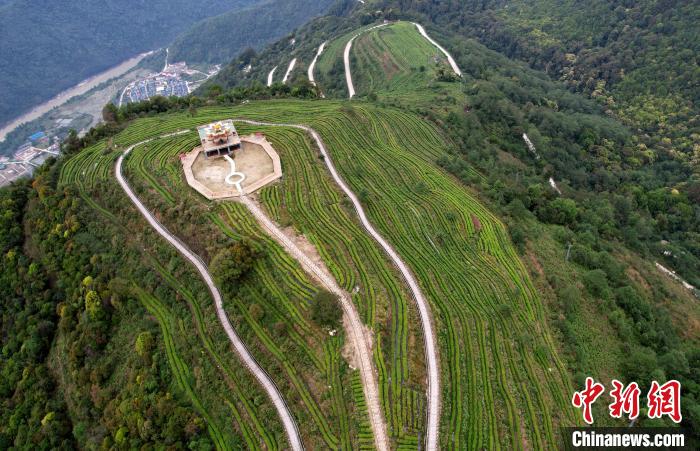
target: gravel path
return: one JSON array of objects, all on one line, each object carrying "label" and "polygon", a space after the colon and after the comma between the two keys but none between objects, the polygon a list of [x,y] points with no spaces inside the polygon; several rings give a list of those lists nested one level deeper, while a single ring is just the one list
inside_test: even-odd
[{"label": "gravel path", "polygon": [[355,91],[352,79],[350,65],[350,53],[353,41],[361,34],[388,25],[388,23],[385,23],[371,27],[356,34],[348,41],[345,47],[344,54],[344,65],[345,71],[346,81],[349,97],[351,100],[355,95]]},{"label": "gravel path", "polygon": [[345,47],[344,52],[344,62],[346,82],[349,96],[351,100],[355,95],[355,91],[352,79],[350,67],[350,59],[349,57],[352,44],[357,35],[355,35],[348,41]]},{"label": "gravel path", "polygon": [[295,66],[297,61],[297,58],[293,58],[290,63],[287,70],[283,78],[283,84],[286,84],[289,78],[289,77]]},{"label": "gravel path", "polygon": [[461,77],[462,76],[462,72],[449,52],[445,49],[428,35],[423,26],[417,23],[412,22],[417,28],[420,34],[436,47],[446,56],[451,67],[456,74]]},{"label": "gravel path", "polygon": [[273,79],[274,73],[278,67],[279,66],[275,66],[268,74],[267,81],[267,85],[268,87],[272,85],[273,83]]},{"label": "gravel path", "polygon": [[[328,151],[317,132],[311,128],[303,125],[291,124],[279,124],[245,120],[237,120],[251,125],[291,127],[304,130],[314,139],[333,178],[336,183],[352,202],[363,227],[383,249],[402,274],[417,304],[424,333],[425,351],[428,368],[428,390],[427,397],[428,407],[426,450],[433,451],[438,449],[439,421],[441,404],[440,391],[440,375],[438,363],[438,352],[436,348],[436,337],[433,327],[430,307],[411,271],[391,245],[378,233],[367,217],[362,206],[354,192],[348,187],[336,170]],[[367,385],[364,385],[366,395],[367,397]],[[376,409],[370,409],[370,414]]]},{"label": "gravel path", "polygon": [[389,451],[388,440],[385,422],[380,406],[380,397],[377,379],[377,373],[374,368],[372,358],[372,349],[369,338],[365,338],[365,330],[353,303],[348,294],[340,288],[334,278],[310,259],[283,231],[273,223],[254,201],[247,196],[243,196],[238,199],[248,208],[256,219],[272,238],[276,241],[294,258],[300,263],[304,270],[320,283],[329,291],[339,297],[345,316],[350,327],[346,332],[355,354],[357,364],[359,368],[377,450],[382,451]]},{"label": "gravel path", "polygon": [[267,393],[274,405],[280,417],[288,437],[291,447],[295,451],[303,450],[303,447],[297,425],[279,391],[270,378],[249,352],[243,342],[234,330],[225,312],[221,295],[206,267],[205,263],[184,244],[166,229],[141,202],[131,189],[124,177],[122,171],[123,160],[131,151],[135,147],[153,140],[190,132],[185,130],[142,141],[128,148],[118,159],[116,165],[116,177],[118,182],[131,201],[145,218],[154,230],[164,238],[195,266],[206,284],[215,302],[218,317],[228,336],[235,350],[243,362]]},{"label": "gravel path", "polygon": [[314,74],[315,65],[316,65],[318,59],[322,53],[324,49],[327,44],[327,42],[323,42],[319,47],[316,54],[313,59],[308,69],[308,78],[310,82],[314,85],[316,85]]}]

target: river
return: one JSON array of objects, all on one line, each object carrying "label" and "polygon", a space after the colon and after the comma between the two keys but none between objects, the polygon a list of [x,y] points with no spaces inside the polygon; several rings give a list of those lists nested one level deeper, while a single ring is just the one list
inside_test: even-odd
[{"label": "river", "polygon": [[70,88],[60,93],[51,99],[35,107],[31,110],[7,124],[0,129],[0,142],[5,140],[6,135],[22,124],[36,119],[56,107],[61,105],[76,96],[84,94],[100,84],[113,78],[121,76],[133,68],[146,57],[155,52],[151,51],[137,55],[103,72],[93,76]]}]

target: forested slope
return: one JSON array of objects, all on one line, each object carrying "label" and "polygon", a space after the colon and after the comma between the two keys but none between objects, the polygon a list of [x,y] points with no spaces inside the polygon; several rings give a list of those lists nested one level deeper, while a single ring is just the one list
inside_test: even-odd
[{"label": "forested slope", "polygon": [[272,0],[243,9],[236,9],[223,14],[200,21],[178,37],[170,47],[170,55],[174,61],[218,63],[227,63],[247,48],[260,49],[263,45],[280,38],[324,11],[332,4],[334,0]]},{"label": "forested slope", "polygon": [[197,2],[182,0],[171,1],[159,0],[145,2],[134,0],[107,2],[96,0],[66,1],[15,0],[0,8],[0,99],[0,124],[20,115],[26,110],[89,77],[139,53],[163,46],[196,21],[218,12],[241,8],[253,4],[255,0],[208,0]]}]

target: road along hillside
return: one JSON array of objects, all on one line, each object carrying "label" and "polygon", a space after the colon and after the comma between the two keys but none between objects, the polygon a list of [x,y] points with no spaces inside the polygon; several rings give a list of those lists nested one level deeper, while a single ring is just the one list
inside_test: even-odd
[{"label": "road along hillside", "polygon": [[371,341],[364,337],[366,333],[357,311],[348,293],[341,289],[333,277],[326,271],[317,265],[278,227],[274,223],[254,201],[249,196],[242,196],[238,199],[247,207],[264,230],[276,241],[295,259],[299,262],[304,270],[340,299],[345,317],[348,337],[354,351],[363,386],[370,421],[374,435],[376,449],[380,451],[389,451],[389,442],[383,415],[380,406],[380,396],[378,386],[378,375],[373,366]]},{"label": "road along hillside", "polygon": [[[426,449],[431,451],[438,450],[439,420],[441,403],[440,392],[440,377],[436,335],[434,331],[430,306],[411,271],[391,245],[380,235],[368,219],[360,202],[356,195],[343,180],[336,170],[329,153],[319,135],[315,130],[305,125],[293,124],[271,123],[241,119],[236,119],[235,121],[257,126],[289,127],[304,130],[313,138],[334,181],[348,197],[351,201],[359,217],[362,226],[380,246],[396,266],[404,278],[417,304],[424,335],[428,377]],[[366,397],[367,385],[364,385]]]},{"label": "road along hillside", "polygon": [[352,46],[353,42],[360,34],[365,33],[378,28],[388,25],[388,23],[382,23],[384,24],[377,25],[361,31],[354,35],[347,43],[344,50],[344,62],[345,74],[347,86],[349,97],[351,100],[355,95],[355,91],[352,79],[350,64],[350,53]]},{"label": "road along hillside", "polygon": [[164,238],[197,269],[208,288],[214,300],[218,318],[225,330],[228,337],[236,352],[243,362],[267,393],[279,415],[291,446],[294,451],[302,451],[303,447],[297,425],[281,394],[271,379],[250,353],[243,342],[233,328],[225,312],[221,295],[213,280],[204,262],[161,224],[143,204],[132,190],[123,175],[122,170],[124,158],[136,147],[156,139],[164,138],[190,132],[189,129],[142,141],[129,147],[118,159],[116,163],[116,178],[125,193],[155,231]]}]

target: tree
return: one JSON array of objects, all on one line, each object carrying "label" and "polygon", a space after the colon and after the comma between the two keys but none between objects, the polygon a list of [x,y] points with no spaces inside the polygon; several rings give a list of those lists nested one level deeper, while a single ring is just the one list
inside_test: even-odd
[{"label": "tree", "polygon": [[550,202],[543,208],[539,209],[537,213],[540,219],[546,222],[551,223],[568,226],[573,225],[578,215],[578,209],[575,201],[563,198],[557,198]]},{"label": "tree", "polygon": [[214,272],[218,284],[231,288],[237,284],[240,280],[252,267],[256,260],[260,257],[261,253],[258,246],[251,240],[244,239],[238,241],[233,245],[219,252],[212,260],[210,264]]},{"label": "tree", "polygon": [[93,290],[89,290],[85,296],[85,309],[91,319],[99,319],[102,315],[102,303],[100,298],[98,294]]},{"label": "tree", "polygon": [[342,316],[342,310],[337,296],[326,290],[321,290],[313,297],[311,308],[311,314],[313,321],[322,326],[331,329],[338,329],[340,325]]},{"label": "tree", "polygon": [[605,272],[599,269],[586,272],[583,277],[584,284],[591,295],[595,296],[602,299],[609,299],[611,295],[611,291],[607,279]]},{"label": "tree", "polygon": [[525,250],[527,242],[527,235],[524,228],[519,222],[508,227],[508,231],[510,232],[511,239],[514,245],[520,254],[523,254]]},{"label": "tree", "polygon": [[102,115],[103,121],[109,124],[118,122],[118,116],[119,110],[114,104],[110,102],[105,105],[102,110]]},{"label": "tree", "polygon": [[135,344],[135,349],[138,355],[142,357],[145,357],[149,355],[153,345],[153,337],[151,333],[146,331],[140,333],[137,337]]}]

